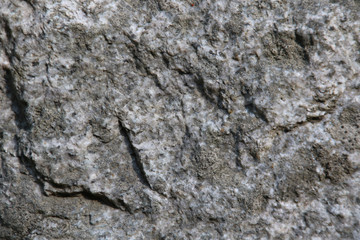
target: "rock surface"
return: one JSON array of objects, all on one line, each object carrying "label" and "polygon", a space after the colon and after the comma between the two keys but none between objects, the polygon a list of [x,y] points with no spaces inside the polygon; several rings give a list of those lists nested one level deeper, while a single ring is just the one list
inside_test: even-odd
[{"label": "rock surface", "polygon": [[0,11],[0,239],[313,239],[360,239],[360,2],[356,0],[287,1],[283,0],[148,0],[1,0]]}]

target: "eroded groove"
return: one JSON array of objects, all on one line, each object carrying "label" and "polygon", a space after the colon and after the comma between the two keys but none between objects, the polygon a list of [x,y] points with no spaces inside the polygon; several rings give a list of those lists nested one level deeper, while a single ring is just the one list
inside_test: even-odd
[{"label": "eroded groove", "polygon": [[22,99],[19,94],[16,88],[15,81],[14,77],[11,70],[7,68],[2,68],[5,72],[4,79],[5,79],[6,89],[8,95],[11,101],[11,108],[14,113],[15,113],[15,117],[16,123],[18,128],[26,130],[30,130],[31,126],[31,122],[27,112],[28,105],[27,102]]},{"label": "eroded groove", "polygon": [[16,47],[15,39],[16,40],[13,35],[13,32],[10,26],[9,22],[6,18],[2,17],[1,19],[0,17],[0,22],[6,35],[6,41],[0,39],[0,43],[3,44],[4,48],[5,55],[7,56],[10,62],[11,66],[14,66],[14,58],[18,59],[19,61],[20,57],[15,51]]},{"label": "eroded groove", "polygon": [[[29,116],[27,112],[28,105],[26,101],[22,98],[18,89],[17,90],[16,81],[13,70],[8,67],[3,66],[6,93],[9,98],[11,102],[11,108],[15,115],[15,120],[16,124],[19,129],[28,130],[31,128],[31,122]],[[7,42],[0,42],[10,49],[5,49],[5,53],[9,60],[12,67],[14,67],[14,58],[18,57],[15,51],[15,43],[12,30],[9,23],[7,19],[1,18],[1,22],[6,35]]]},{"label": "eroded groove", "polygon": [[125,128],[120,119],[118,120],[119,124],[120,132],[123,136],[128,149],[128,151],[131,155],[133,168],[137,175],[141,183],[142,183],[151,189],[151,186],[148,180],[141,160],[140,155],[138,151],[135,147],[132,142],[129,134],[128,129]]},{"label": "eroded groove", "polygon": [[185,127],[185,131],[184,135],[182,139],[182,143],[180,148],[179,157],[179,161],[182,163],[180,164],[184,164],[184,160],[183,158],[184,152],[191,140],[191,135],[189,127],[186,122],[186,116],[184,102],[182,98],[180,102],[181,104],[181,111]]},{"label": "eroded groove", "polygon": [[195,77],[195,81],[194,82],[196,87],[198,91],[202,96],[205,99],[211,104],[216,106],[225,113],[228,114],[229,114],[229,110],[224,106],[223,101],[221,94],[220,93],[217,97],[217,101],[216,101],[212,98],[211,97],[209,93],[209,90],[206,88],[204,80],[201,76],[196,75]]},{"label": "eroded groove", "polygon": [[[303,56],[303,60],[308,64],[310,63],[310,57],[306,49],[307,45],[307,43],[303,36],[297,32],[295,32],[295,42],[301,47]],[[309,43],[310,45],[310,42],[312,46],[312,38],[310,38]]]},{"label": "eroded groove", "polygon": [[114,209],[119,209],[131,213],[130,207],[126,204],[125,204],[123,200],[119,199],[118,198],[116,202],[105,195],[100,193],[95,193],[85,190],[84,190],[80,192],[52,192],[50,196],[54,196],[64,198],[78,197],[82,197],[85,199],[98,202],[103,205],[110,207]]},{"label": "eroded groove", "polygon": [[184,152],[189,144],[190,144],[191,138],[191,134],[188,126],[186,124],[185,127],[185,133],[182,139],[182,144],[180,148],[179,156],[179,160],[183,166],[185,162],[183,158]]},{"label": "eroded groove", "polygon": [[0,19],[2,20],[4,26],[3,26],[4,28],[7,40],[11,42],[13,38],[12,35],[12,31],[9,24],[8,20],[4,18]]},{"label": "eroded groove", "polygon": [[96,201],[102,204],[110,207],[115,209],[119,209],[128,211],[129,210],[127,206],[124,204],[120,204],[120,206],[119,206],[113,202],[113,201],[103,194],[97,193],[93,193],[88,191],[84,191],[80,193],[85,199]]}]

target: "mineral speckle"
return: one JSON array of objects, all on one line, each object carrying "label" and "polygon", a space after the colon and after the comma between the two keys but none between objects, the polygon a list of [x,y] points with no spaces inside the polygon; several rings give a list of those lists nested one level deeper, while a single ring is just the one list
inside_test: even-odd
[{"label": "mineral speckle", "polygon": [[299,1],[271,0],[267,1],[205,0],[153,0],[149,1],[99,0],[2,0],[0,8],[0,239],[313,239],[360,239],[360,13],[359,1]]}]

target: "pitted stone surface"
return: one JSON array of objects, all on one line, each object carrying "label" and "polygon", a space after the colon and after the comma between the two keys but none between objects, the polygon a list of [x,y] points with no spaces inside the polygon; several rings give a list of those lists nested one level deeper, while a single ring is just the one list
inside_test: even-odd
[{"label": "pitted stone surface", "polygon": [[125,0],[88,1],[78,0],[3,0],[0,7],[0,238],[7,239],[360,239],[360,233],[360,21],[360,4],[357,0],[337,1],[296,1],[274,0],[265,1],[209,0],[192,1],[174,0],[129,1]]}]

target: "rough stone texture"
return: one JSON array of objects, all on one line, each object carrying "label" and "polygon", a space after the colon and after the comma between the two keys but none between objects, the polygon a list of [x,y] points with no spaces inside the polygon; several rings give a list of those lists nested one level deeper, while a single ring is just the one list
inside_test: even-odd
[{"label": "rough stone texture", "polygon": [[307,239],[360,239],[360,2],[356,0],[293,0],[148,0],[0,0],[0,239]]}]

